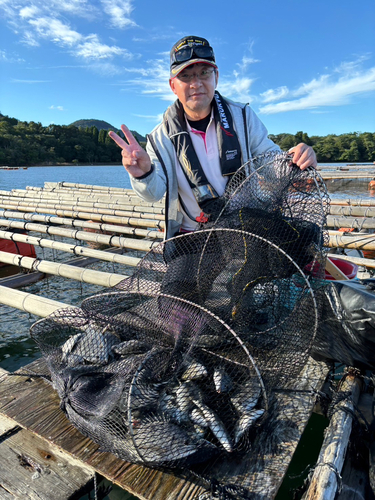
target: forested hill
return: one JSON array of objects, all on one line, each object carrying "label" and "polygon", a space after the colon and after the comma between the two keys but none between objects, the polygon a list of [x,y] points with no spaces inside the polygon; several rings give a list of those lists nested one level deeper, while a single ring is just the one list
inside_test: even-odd
[{"label": "forested hill", "polygon": [[[72,123],[71,125],[82,128],[92,127],[96,127],[99,131],[103,129],[108,131],[111,130],[116,130],[117,128],[105,121],[94,119],[81,119],[83,120],[78,120]],[[138,141],[139,142],[146,142],[146,138],[135,131],[131,131]]]},{"label": "forested hill", "polygon": [[[0,113],[0,165],[17,166],[42,165],[52,165],[68,163],[79,164],[89,164],[122,163],[119,148],[108,136],[108,129],[118,130],[106,122],[98,120],[80,120],[68,126],[54,125],[43,127],[40,123],[32,122],[23,122]],[[294,134],[286,134],[270,135],[270,138],[286,151],[298,143],[303,142],[314,147],[319,163],[330,162],[375,162],[375,133],[371,132],[361,133],[357,132],[339,135],[313,136],[309,137],[306,133],[301,131]],[[145,148],[145,138],[136,132],[132,131],[140,144]]]}]

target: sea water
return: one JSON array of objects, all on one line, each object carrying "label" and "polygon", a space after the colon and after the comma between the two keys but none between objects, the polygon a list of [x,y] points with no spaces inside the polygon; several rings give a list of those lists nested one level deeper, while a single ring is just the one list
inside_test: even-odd
[{"label": "sea water", "polygon": [[[36,167],[31,167],[27,169],[9,170],[0,170],[0,189],[8,191],[15,189],[24,189],[28,186],[43,187],[45,182],[65,182],[113,187],[130,188],[129,178],[122,165],[112,166]],[[29,329],[33,323],[40,318],[4,305],[0,304],[1,319],[0,328],[0,367],[9,371],[14,371],[40,357],[40,353],[34,342],[30,338]],[[23,287],[22,291],[73,305],[80,305],[83,299],[101,291],[103,287],[78,282],[55,276],[50,276],[45,279],[31,285]],[[333,180],[326,183],[331,196],[344,199],[369,197],[373,194],[368,189],[368,180]],[[53,261],[67,260],[74,256],[47,249],[36,248],[38,258]],[[97,262],[89,267],[98,270],[123,274],[129,274],[130,270],[119,264]],[[115,487],[106,499],[114,500],[129,500],[137,498]],[[289,493],[281,489],[277,498],[283,500],[289,498]],[[331,168],[335,169],[342,164],[333,164]],[[316,442],[316,431],[312,440]]]}]

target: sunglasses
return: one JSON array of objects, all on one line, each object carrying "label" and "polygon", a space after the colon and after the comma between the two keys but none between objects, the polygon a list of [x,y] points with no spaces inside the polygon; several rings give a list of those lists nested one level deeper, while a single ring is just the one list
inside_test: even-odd
[{"label": "sunglasses", "polygon": [[177,51],[172,54],[172,63],[181,63],[190,60],[194,54],[198,58],[208,59],[215,60],[213,51],[212,47],[203,45],[197,46],[186,46]]}]

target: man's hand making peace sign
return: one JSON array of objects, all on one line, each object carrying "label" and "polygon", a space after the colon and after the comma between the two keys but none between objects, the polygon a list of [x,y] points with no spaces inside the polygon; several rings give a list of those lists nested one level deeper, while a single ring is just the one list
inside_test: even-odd
[{"label": "man's hand making peace sign", "polygon": [[126,170],[134,177],[140,177],[151,171],[151,161],[149,156],[136,140],[130,131],[125,125],[121,125],[121,129],[128,141],[128,145],[119,135],[112,131],[108,134],[122,150],[122,163]]}]

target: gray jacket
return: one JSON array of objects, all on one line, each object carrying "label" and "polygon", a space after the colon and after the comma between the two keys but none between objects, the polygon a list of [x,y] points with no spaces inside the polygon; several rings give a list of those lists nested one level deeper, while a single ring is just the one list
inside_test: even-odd
[{"label": "gray jacket", "polygon": [[[149,134],[146,149],[153,165],[153,171],[148,175],[140,179],[130,176],[133,189],[141,198],[148,202],[158,202],[166,193],[165,204],[165,221],[166,225],[165,238],[170,238],[180,229],[182,218],[178,194],[177,176],[175,165],[176,157],[174,147],[168,135],[163,121]],[[233,118],[233,122],[241,148],[243,164],[251,158],[272,150],[279,150],[278,146],[268,138],[268,133],[265,127],[254,112],[249,106],[231,101],[226,99]]]}]

